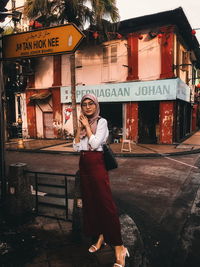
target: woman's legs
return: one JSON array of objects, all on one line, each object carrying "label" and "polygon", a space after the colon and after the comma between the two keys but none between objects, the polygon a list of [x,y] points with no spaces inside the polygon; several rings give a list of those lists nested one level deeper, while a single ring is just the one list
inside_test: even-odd
[{"label": "woman's legs", "polygon": [[[118,246],[114,246],[115,254],[116,261],[114,262],[122,266],[125,266],[125,259],[128,253],[127,254],[127,249],[122,245]],[[89,249],[89,251],[93,253],[94,252],[95,252],[100,249],[102,245],[104,242],[104,238],[103,234],[100,234],[96,243],[92,245]],[[116,266],[118,266],[117,264]]]},{"label": "woman's legs", "polygon": [[122,266],[124,267],[125,265],[125,260],[126,256],[130,256],[129,255],[127,248],[126,248],[122,245],[120,246],[114,246],[115,251],[116,263],[115,261],[116,265],[115,266],[115,263],[113,267],[118,266]]},{"label": "woman's legs", "polygon": [[94,252],[95,252],[100,249],[102,245],[104,242],[104,238],[103,234],[100,234],[96,243],[94,244],[89,248],[89,252],[93,253]]}]

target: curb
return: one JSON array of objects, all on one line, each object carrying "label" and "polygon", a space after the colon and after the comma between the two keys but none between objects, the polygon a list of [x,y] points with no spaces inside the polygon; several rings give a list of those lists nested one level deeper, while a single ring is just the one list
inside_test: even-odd
[{"label": "curb", "polygon": [[172,152],[166,153],[157,153],[159,152],[153,153],[135,153],[131,154],[125,153],[124,154],[120,153],[115,153],[114,152],[115,156],[120,157],[160,157],[175,156],[191,154],[195,154],[200,153],[200,149],[193,149],[195,150],[187,151]]},{"label": "curb", "polygon": [[[115,153],[114,151],[114,155],[117,157],[159,157],[176,156],[192,154],[196,154],[200,153],[200,148],[188,151],[171,152],[167,153],[157,153],[159,152],[151,153]],[[75,155],[80,155],[80,153],[79,152],[61,151],[56,151],[36,149],[15,149],[7,148],[6,151],[20,152],[35,153],[39,153],[54,154],[58,154]]]}]

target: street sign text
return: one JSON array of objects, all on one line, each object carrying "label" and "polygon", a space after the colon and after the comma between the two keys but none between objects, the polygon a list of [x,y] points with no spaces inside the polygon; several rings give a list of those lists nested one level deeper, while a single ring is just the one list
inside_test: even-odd
[{"label": "street sign text", "polygon": [[67,25],[50,28],[42,29],[34,31],[21,33],[17,34],[7,35],[3,37],[3,58],[8,58],[6,59],[15,58],[28,57],[53,54],[70,53],[74,52],[77,47],[81,41],[84,37],[83,33],[73,24],[67,24]]}]

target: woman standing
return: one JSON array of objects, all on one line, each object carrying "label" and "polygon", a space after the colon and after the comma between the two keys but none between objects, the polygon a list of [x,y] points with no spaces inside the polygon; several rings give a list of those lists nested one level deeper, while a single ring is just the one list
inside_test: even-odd
[{"label": "woman standing", "polygon": [[115,247],[116,262],[112,267],[121,267],[125,266],[125,258],[128,253],[127,249],[123,245],[121,235],[119,218],[118,217],[116,207],[113,201],[110,186],[108,174],[105,168],[102,145],[105,143],[108,137],[108,133],[107,121],[99,116],[100,110],[97,98],[91,94],[87,94],[81,98],[81,114],[79,118],[79,125],[73,145],[75,151],[80,151],[80,160],[79,165],[80,171],[81,187],[83,203],[83,211],[84,229],[86,234],[92,237],[97,237],[97,242],[89,248],[89,252],[93,253],[100,249],[105,242]]}]

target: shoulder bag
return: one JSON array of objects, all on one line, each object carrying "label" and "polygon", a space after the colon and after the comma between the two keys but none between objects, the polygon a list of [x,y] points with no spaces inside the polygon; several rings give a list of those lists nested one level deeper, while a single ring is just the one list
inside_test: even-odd
[{"label": "shoulder bag", "polygon": [[104,144],[103,145],[103,150],[105,165],[107,171],[114,169],[118,167],[118,164],[113,152],[109,146],[110,145]]}]

